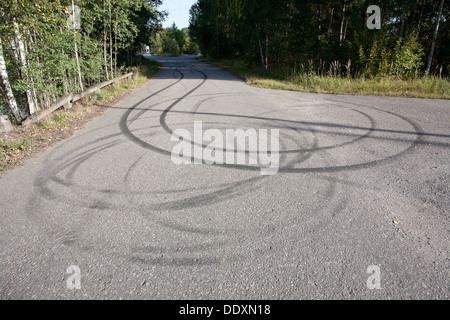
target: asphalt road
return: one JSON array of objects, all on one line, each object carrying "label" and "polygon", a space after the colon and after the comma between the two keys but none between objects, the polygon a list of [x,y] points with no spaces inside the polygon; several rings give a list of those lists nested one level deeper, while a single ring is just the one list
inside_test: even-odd
[{"label": "asphalt road", "polygon": [[[85,129],[0,179],[0,299],[377,299],[449,299],[450,165],[450,105],[449,101],[363,96],[322,95],[252,88],[229,73],[187,57],[158,59],[165,67],[151,82],[87,125]],[[175,165],[170,154],[177,143],[171,140],[173,130],[180,129],[193,130],[195,121],[203,121],[203,129],[278,129],[280,133],[280,167],[277,175],[262,176],[257,165],[192,164]],[[66,283],[73,278],[66,268],[77,265],[81,273],[81,290],[69,290]]]}]

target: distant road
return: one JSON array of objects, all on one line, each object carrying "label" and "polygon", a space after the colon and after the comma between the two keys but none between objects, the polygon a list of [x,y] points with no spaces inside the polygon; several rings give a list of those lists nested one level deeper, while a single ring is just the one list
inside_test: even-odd
[{"label": "distant road", "polygon": [[[185,56],[178,58],[156,58],[163,66],[161,72],[147,85],[87,125],[85,129],[0,179],[0,299],[387,299],[449,299],[450,197],[450,105],[448,101],[382,97],[323,95],[252,88],[227,72]],[[175,165],[170,155],[177,142],[171,139],[176,128],[191,131],[200,120],[205,130],[250,129],[278,129],[280,133],[280,169],[274,176],[262,176],[257,165]],[[81,273],[81,290],[69,290],[67,267],[78,266]]]}]

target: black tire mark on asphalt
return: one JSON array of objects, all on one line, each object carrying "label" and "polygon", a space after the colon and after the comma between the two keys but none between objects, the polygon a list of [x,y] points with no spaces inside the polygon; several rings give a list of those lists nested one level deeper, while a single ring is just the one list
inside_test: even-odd
[{"label": "black tire mark on asphalt", "polygon": [[[202,82],[194,88],[181,97],[164,110],[161,116],[160,117],[160,124],[163,129],[168,132],[171,131],[166,122],[167,114],[177,105],[183,100],[197,90],[206,83],[206,82],[208,78],[206,74],[201,71],[198,70],[194,70],[202,74],[204,78]],[[170,133],[171,134],[174,132]]]},{"label": "black tire mark on asphalt", "polygon": [[[360,164],[329,167],[307,168],[295,168],[283,167],[279,169],[278,173],[300,173],[323,172],[336,172],[350,170],[358,170],[373,167],[377,165],[388,163],[395,160],[414,149],[422,141],[420,133],[421,131],[420,127],[405,117],[390,112],[386,112],[401,119],[409,123],[413,127],[416,132],[417,137],[412,143],[410,147],[403,151],[395,155],[382,159],[372,161]],[[141,140],[133,135],[131,140],[142,147],[152,150],[161,154],[170,156],[171,152],[154,146]],[[241,165],[217,164],[213,164],[211,165],[231,169],[235,169],[251,171],[260,171],[261,167],[256,167]],[[337,146],[327,146],[325,147],[320,147],[316,149],[302,149],[297,152],[313,152],[321,150],[333,149]],[[372,128],[368,133],[354,140],[359,141],[372,135],[376,128]],[[165,124],[165,129],[168,133],[173,131]],[[348,145],[356,141],[346,142],[340,145],[341,146]],[[197,159],[193,157],[185,159],[193,162]],[[214,114],[218,116],[228,116],[230,115]],[[265,120],[269,121],[272,119],[263,118],[260,120]],[[231,117],[240,117],[235,115],[231,115]],[[381,112],[385,112],[387,111],[379,110]],[[358,111],[359,113],[364,114],[363,112]],[[287,153],[281,151],[279,153]],[[278,119],[282,121],[286,120]]]},{"label": "black tire mark on asphalt", "polygon": [[[82,164],[86,162],[98,153],[119,145],[124,142],[119,139],[99,146],[92,147],[83,153],[64,161],[64,157],[61,158],[62,162],[56,167],[52,167],[51,155],[47,156],[46,167],[35,180],[35,193],[29,200],[28,204],[29,208],[28,212],[39,212],[39,195],[51,201],[60,200],[59,202],[68,204],[72,202],[76,207],[85,207],[92,210],[104,210],[114,208],[111,204],[93,199],[93,201],[73,198],[74,192],[70,192],[68,197],[62,202],[62,195],[53,192],[53,186],[48,185],[52,181],[70,188],[76,187],[71,180]],[[262,178],[258,177],[226,185],[218,186],[227,188],[201,197],[184,199],[171,204],[164,204],[158,208],[150,208],[154,210],[177,210],[181,205],[183,209],[187,207],[197,207],[241,195],[247,190],[251,189],[250,184],[254,187],[254,183]],[[68,225],[69,230],[62,233],[50,228],[56,221],[45,219],[44,220],[42,214],[33,217],[44,223],[45,227],[49,228],[51,236],[57,236],[65,246],[81,246],[81,241],[89,241],[81,238],[86,220],[81,223],[78,216],[73,218],[78,222]],[[208,257],[194,260],[190,258],[161,259],[163,258],[140,259],[135,257],[139,262],[156,265],[180,266],[207,265],[219,263],[221,259],[214,257]],[[237,230],[220,231],[212,229],[198,228],[188,228],[184,225],[180,225],[164,219],[159,221],[153,216],[155,222],[166,228],[181,232],[188,232],[196,234],[213,234],[235,232]],[[93,143],[102,143],[107,140],[119,138],[122,134],[114,134],[103,138],[96,139]],[[64,178],[59,178],[57,174],[68,168],[70,169]],[[150,205],[146,204],[137,208],[142,213],[149,209]],[[98,190],[99,193],[115,194],[114,190]],[[78,148],[65,154],[66,159],[71,154],[79,151]],[[83,216],[92,221],[93,214],[87,214]],[[150,96],[136,104],[134,108],[146,101]],[[214,248],[221,247],[221,242],[218,242]],[[151,95],[154,96],[163,90],[161,90]],[[122,209],[129,209],[127,205]],[[81,189],[85,189],[84,185],[80,187]],[[157,203],[150,206],[156,207]],[[61,145],[55,149],[61,149]],[[137,165],[138,161],[133,164]],[[114,209],[118,209],[115,205]]]},{"label": "black tire mark on asphalt", "polygon": [[[242,190],[249,190],[250,185],[254,186],[254,182],[261,179],[260,177],[254,178],[226,185],[227,188],[209,194],[204,196],[179,200],[173,203],[167,203],[160,205],[154,204],[152,210],[177,210],[181,208],[198,207],[203,205],[210,204],[215,201],[220,201],[234,197],[239,194],[243,194]],[[96,154],[96,147],[90,149],[88,154],[85,153],[77,159],[72,159],[64,163],[59,169],[63,170],[63,169],[75,164],[75,166],[71,168],[69,176],[73,176],[82,163],[83,163]],[[78,206],[82,205],[92,209],[108,209],[110,205],[96,201],[93,205],[91,201],[75,201]],[[189,232],[186,227],[177,225],[166,221],[160,221],[159,224],[167,228],[180,231]],[[113,142],[106,145],[100,146],[100,151],[117,145]],[[211,234],[209,233],[218,233],[214,230],[204,230],[202,228],[200,232]],[[52,178],[58,182],[66,182],[62,179],[59,179],[55,173]],[[139,208],[141,212],[148,209],[148,205],[144,205],[144,207]],[[57,199],[57,194],[52,194],[51,200]],[[199,229],[195,229],[189,230],[194,233],[198,233]],[[68,186],[73,187],[72,183],[66,183]],[[106,139],[99,139],[95,142],[100,142]],[[113,190],[108,190],[108,193],[113,193]],[[44,181],[41,186],[46,183]]]},{"label": "black tire mark on asphalt", "polygon": [[[383,160],[378,160],[376,161],[357,165],[340,167],[318,168],[282,168],[280,172],[333,172],[345,169],[357,169],[367,167],[378,163]],[[160,123],[170,131],[165,123],[165,118],[172,108],[189,95],[203,85],[207,78],[206,74],[200,71],[199,72],[205,77],[201,84],[197,86],[175,102],[164,111],[160,118]],[[184,78],[184,75],[181,71],[177,70],[175,72],[181,73],[181,79],[174,83],[148,97],[131,107],[121,120],[123,120],[127,114],[129,115],[133,109],[155,95],[176,84]],[[81,164],[79,161],[78,164],[70,171],[66,178],[71,178],[76,170]],[[231,166],[227,165],[226,167],[237,168],[235,167],[244,168],[247,170],[260,170],[260,168],[250,168],[246,166]],[[172,205],[175,205],[164,209],[173,209],[180,206],[186,199]],[[60,179],[55,176],[55,181],[69,185],[73,184],[71,182],[67,183],[67,181]],[[385,160],[391,160],[399,156],[398,155],[386,158]],[[89,157],[87,157],[85,152],[82,162],[86,161]],[[316,151],[314,148],[306,151]],[[261,119],[270,120],[265,118],[257,117]],[[305,148],[300,151],[305,152]],[[397,115],[391,112],[395,117]],[[409,121],[406,118],[405,121]],[[66,165],[70,166],[70,163]],[[48,192],[46,196],[49,196]],[[95,153],[94,149],[93,153]]]},{"label": "black tire mark on asphalt", "polygon": [[[173,134],[173,132],[168,126],[166,120],[168,113],[180,102],[203,85],[207,78],[206,74],[198,70],[205,78],[203,82],[177,101],[176,101],[163,111],[160,119],[160,123],[164,130],[170,134]],[[367,136],[369,136],[376,126],[375,121],[373,118],[366,114],[357,110],[353,110],[360,113],[364,116],[369,119],[371,123],[371,127],[368,133],[352,142],[343,143],[342,146],[352,143],[365,138]],[[330,199],[334,197],[336,193],[336,184],[334,181],[326,192],[325,198]],[[345,203],[339,203],[333,211],[335,215],[344,210],[347,204]],[[191,113],[195,116],[202,102],[201,102],[194,107],[194,112]],[[336,148],[334,145],[330,147],[324,147],[314,150],[314,152],[328,149],[332,148]],[[180,228],[185,229],[185,226],[179,226],[174,230],[178,230]],[[201,201],[207,200],[200,196],[198,200]],[[326,204],[323,204],[323,212],[327,206]],[[311,153],[313,152],[301,150],[304,152]],[[318,142],[315,138],[315,144],[318,144]],[[194,144],[192,140],[190,144]],[[260,170],[260,167],[255,169]],[[291,152],[285,152],[288,153],[293,153]]]},{"label": "black tire mark on asphalt", "polygon": [[[324,172],[335,172],[351,170],[358,170],[372,167],[384,163],[388,163],[397,159],[401,156],[413,150],[417,144],[421,142],[421,130],[419,126],[407,118],[392,112],[388,112],[380,109],[372,108],[380,112],[384,112],[390,114],[403,120],[410,124],[414,129],[417,136],[411,146],[402,152],[385,158],[359,164],[350,165],[312,168],[301,168],[283,167],[279,169],[278,173],[301,173]],[[157,147],[140,139],[131,132],[127,126],[127,120],[132,110],[130,110],[122,116],[121,124],[121,129],[125,136],[132,141],[142,147],[152,150],[161,154],[171,156],[171,152]],[[190,95],[204,85],[209,77],[203,72],[196,69],[191,69],[203,75],[203,81],[193,89],[178,99],[163,111],[160,117],[160,125],[169,135],[173,135],[173,131],[166,123],[167,115],[171,112],[173,108]],[[337,106],[349,109],[360,113],[368,118],[371,122],[371,127],[366,134],[357,138],[356,141],[359,141],[373,134],[376,124],[373,118],[361,111],[340,105]],[[211,164],[213,166],[250,171],[260,171],[262,168],[243,165],[215,164]],[[196,113],[219,116],[227,116],[239,118],[249,118],[269,121],[274,119],[247,116],[233,115],[226,115],[214,113]],[[192,162],[201,160],[191,156],[189,160]],[[276,119],[282,121],[295,122],[300,122],[280,119]],[[313,152],[319,151],[316,149],[306,150]],[[353,142],[347,142],[343,144],[346,145]],[[359,106],[360,107],[367,108],[367,106]],[[328,148],[335,148],[333,145]],[[189,114],[191,112],[181,112]],[[335,104],[335,101],[329,100]],[[299,123],[305,124],[304,121]],[[326,150],[327,146],[322,149]],[[384,132],[388,130],[380,130]]]},{"label": "black tire mark on asphalt", "polygon": [[[188,208],[200,207],[204,205],[210,205],[216,201],[220,201],[240,195],[251,186],[257,182],[262,180],[262,178],[253,178],[246,181],[241,181],[234,184],[222,185],[226,188],[205,196],[198,196],[167,203],[152,208],[148,208],[154,204],[146,204],[136,207],[141,213],[151,209],[171,211]],[[195,262],[190,258],[161,259],[157,258],[144,259],[137,257],[133,257],[137,260],[134,262],[139,262],[156,265],[173,265],[188,266],[202,264],[211,264],[220,263],[220,259],[213,257],[208,258]],[[174,223],[171,219],[163,219],[153,216],[154,221],[164,227],[176,231],[203,235],[210,234],[215,234],[217,230],[205,228],[188,228],[184,225]],[[123,125],[128,127],[128,117],[138,106],[146,101],[160,92],[165,91],[163,89],[133,106],[125,113],[121,119],[120,126],[123,134]],[[83,202],[75,201],[76,205],[85,205],[89,208],[105,209],[109,208],[108,204],[102,203]],[[172,109],[187,96],[183,96],[170,107],[164,111],[160,118],[160,127],[164,128],[163,124],[169,112],[174,112]],[[330,183],[325,192],[325,197],[329,199],[336,196],[336,186],[333,181],[329,181]],[[64,168],[68,167],[73,164],[78,167],[80,166],[79,161],[86,162],[86,153],[78,157],[82,159],[73,160],[66,162]],[[323,201],[321,205],[317,206],[318,210],[325,214],[327,206]],[[346,203],[337,205],[334,211],[336,213],[342,211]],[[308,171],[301,169],[293,171],[296,173],[307,173]],[[65,243],[74,242],[73,233]],[[311,168],[315,170],[310,172],[326,172],[319,168]],[[72,177],[77,170],[72,168],[71,175],[66,176],[66,178]],[[226,166],[218,165],[222,167],[229,167],[236,170],[236,166]],[[95,149],[93,149],[89,156],[95,155]],[[265,121],[270,121],[273,119],[265,118],[261,119]],[[248,171],[247,166],[238,166]],[[58,199],[58,195],[54,194],[53,200]],[[136,142],[132,138],[128,137],[124,134],[129,140]],[[377,165],[379,161],[373,161],[373,165]],[[106,148],[114,147],[114,143]],[[105,145],[98,147],[102,150]],[[350,170],[356,169],[356,166],[350,166],[355,168]],[[299,223],[305,222],[301,219]],[[400,153],[394,156],[399,157]],[[68,187],[75,187],[69,184]],[[255,170],[260,170],[260,168],[255,168]],[[279,172],[285,172],[283,169]],[[359,165],[362,169],[364,166]],[[123,208],[129,209],[128,206]],[[177,83],[173,83],[170,87]],[[343,169],[337,171],[345,171]],[[182,73],[182,78],[185,76]],[[300,168],[290,168],[293,169],[298,169]],[[34,205],[37,202],[33,201]],[[392,115],[398,116],[393,113]],[[178,82],[182,80],[181,78]],[[413,145],[410,149],[414,147]],[[233,232],[234,230],[229,231]]]},{"label": "black tire mark on asphalt", "polygon": [[[289,153],[307,153],[316,152],[322,150],[328,150],[337,148],[345,146],[359,141],[372,135],[376,127],[376,123],[375,119],[367,114],[362,112],[358,110],[349,108],[353,111],[359,113],[369,120],[371,124],[369,129],[368,127],[368,132],[352,140],[335,145],[320,147],[314,143],[314,147],[307,149],[280,150],[279,152],[280,154]],[[294,122],[297,124],[308,125],[309,127],[313,126],[307,122],[278,119],[274,120],[275,119],[261,117],[262,115],[275,112],[284,110],[289,111],[285,109],[281,109],[277,110],[274,110],[264,113],[252,116],[219,114],[215,114],[215,116],[228,117],[235,117],[240,118],[262,120],[274,122],[279,123],[286,127],[297,130],[299,129],[294,127],[285,125],[284,122],[288,122],[290,123]],[[207,101],[214,99],[218,97],[214,97],[203,100],[196,104],[195,108],[192,113],[194,115],[203,115],[206,113],[200,113],[197,111],[200,106]],[[241,150],[231,150],[224,148],[221,150],[224,152],[233,151],[239,153],[258,153],[257,151]],[[207,149],[207,145],[197,143],[194,141],[185,139],[184,142],[190,142],[191,145],[196,146],[200,146]],[[170,130],[166,130],[170,135],[174,135],[173,130],[168,129]],[[367,128],[364,128],[360,130],[364,130]],[[354,129],[359,129],[361,128],[353,128]],[[315,129],[314,132],[318,132]]]},{"label": "black tire mark on asphalt", "polygon": [[123,180],[124,185],[127,186],[129,185],[129,178],[134,169],[136,168],[139,163],[144,157],[145,156],[142,156],[138,158],[128,169]]}]

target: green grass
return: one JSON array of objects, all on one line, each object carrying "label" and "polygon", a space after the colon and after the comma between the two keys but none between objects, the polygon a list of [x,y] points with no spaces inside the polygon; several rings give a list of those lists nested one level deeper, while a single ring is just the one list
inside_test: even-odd
[{"label": "green grass", "polygon": [[146,81],[154,76],[160,69],[160,64],[154,60],[146,59],[143,65],[137,67],[132,71],[134,72],[133,79],[122,83],[117,85],[110,86],[102,89],[100,93],[97,97],[93,96],[92,97],[88,104],[91,105],[103,102],[114,98],[118,96],[123,94],[130,89],[143,84]]},{"label": "green grass", "polygon": [[160,69],[160,65],[159,63],[155,61],[150,59],[146,59],[145,62],[145,64],[139,68],[138,72],[143,76],[147,78],[152,78]]},{"label": "green grass", "polygon": [[42,127],[42,128],[49,131],[56,130],[57,128],[57,127],[56,123],[52,117],[48,117],[44,119],[38,124]]},{"label": "green grass", "polygon": [[55,113],[54,119],[56,123],[59,127],[63,129],[71,126],[71,125],[68,121],[70,116],[66,113],[57,113],[56,115]]},{"label": "green grass", "polygon": [[27,151],[31,149],[31,140],[28,138],[23,138],[22,140],[18,141],[10,141],[8,142],[0,138],[0,152],[3,153],[14,153],[17,151]]},{"label": "green grass", "polygon": [[6,141],[0,137],[0,172],[4,171],[8,165],[8,158],[12,158],[17,152],[30,150],[32,146],[31,140],[26,137],[21,140],[17,141]]},{"label": "green grass", "polygon": [[52,131],[56,130],[60,130],[71,127],[70,118],[70,113],[66,112],[59,112],[47,117],[41,121],[39,125],[45,130]]},{"label": "green grass", "polygon": [[292,76],[280,71],[265,71],[260,68],[250,67],[241,61],[229,60],[213,61],[203,58],[199,58],[200,61],[206,62],[229,71],[242,79],[248,84],[255,87],[295,91],[334,94],[363,95],[391,96],[400,97],[426,98],[437,99],[450,99],[450,82],[446,79],[442,79],[434,77],[425,77],[408,80],[403,80],[391,77],[370,79],[321,76],[313,74],[300,74]]}]

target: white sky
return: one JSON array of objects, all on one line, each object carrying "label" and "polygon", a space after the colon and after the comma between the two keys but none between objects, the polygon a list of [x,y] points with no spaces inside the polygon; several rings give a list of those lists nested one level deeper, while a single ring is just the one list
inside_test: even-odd
[{"label": "white sky", "polygon": [[169,15],[163,25],[165,27],[170,27],[175,21],[175,23],[179,29],[185,28],[189,26],[189,11],[192,5],[198,1],[196,0],[163,0],[163,4],[158,8],[162,11],[163,10],[168,11]]}]

